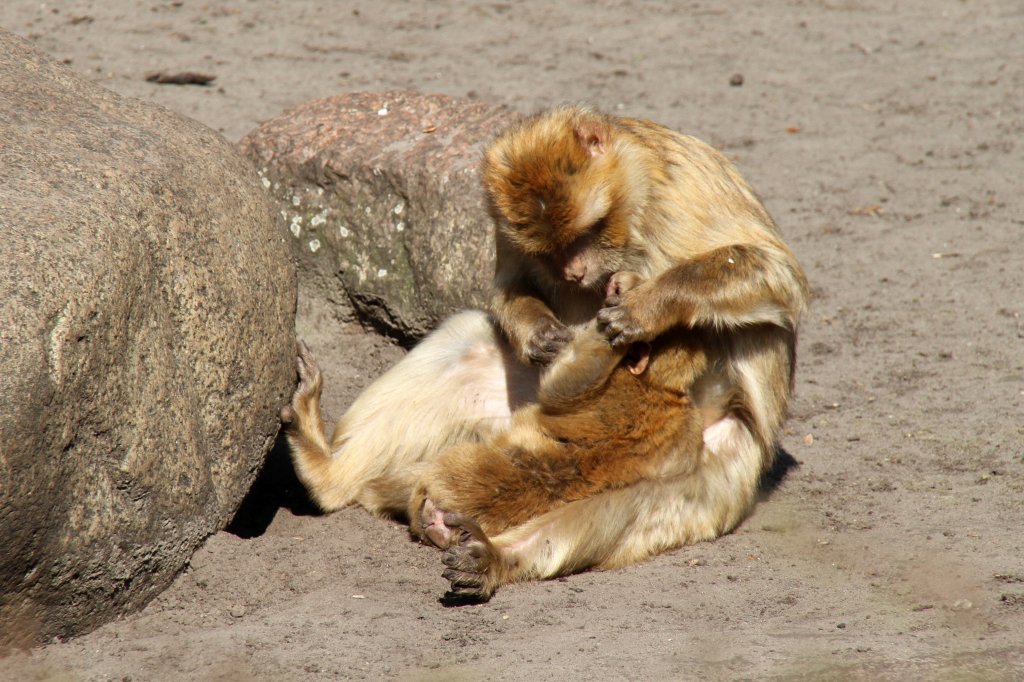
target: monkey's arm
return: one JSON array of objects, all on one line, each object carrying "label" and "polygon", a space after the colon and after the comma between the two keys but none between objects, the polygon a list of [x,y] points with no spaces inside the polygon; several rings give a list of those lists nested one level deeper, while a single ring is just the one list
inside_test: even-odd
[{"label": "monkey's arm", "polygon": [[772,245],[737,244],[714,249],[682,263],[612,300],[597,315],[599,326],[613,345],[619,346],[639,340],[649,340],[676,326],[726,328],[760,324],[769,324],[793,330],[805,305],[807,284],[792,255],[785,248]]},{"label": "monkey's arm", "polygon": [[573,408],[587,394],[604,386],[612,372],[622,360],[628,347],[614,348],[593,323],[578,333],[575,338],[541,378],[538,399],[545,411],[560,411]]},{"label": "monkey's arm", "polygon": [[529,281],[526,270],[527,266],[522,257],[499,236],[497,240],[497,255],[495,281],[496,292],[492,301],[492,312],[520,360],[527,364],[549,365],[561,350],[572,338],[572,332],[560,322]]}]

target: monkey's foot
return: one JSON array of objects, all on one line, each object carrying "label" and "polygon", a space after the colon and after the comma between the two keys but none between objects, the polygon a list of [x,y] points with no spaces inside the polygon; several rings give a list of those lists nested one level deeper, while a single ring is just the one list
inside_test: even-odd
[{"label": "monkey's foot", "polygon": [[304,341],[298,340],[296,350],[297,357],[296,364],[299,381],[290,404],[281,408],[279,417],[285,425],[293,423],[301,415],[308,413],[312,407],[318,408],[322,384],[322,373],[312,353]]},{"label": "monkey's foot", "polygon": [[499,551],[491,542],[477,523],[471,518],[450,512],[443,515],[444,526],[454,535],[452,544],[445,551],[442,561],[448,567],[441,575],[451,583],[451,594],[457,598],[478,601],[488,601],[501,582],[503,561]]},{"label": "monkey's foot", "polygon": [[431,499],[426,498],[421,506],[420,518],[422,533],[431,543],[441,549],[446,549],[457,540],[457,530],[451,527],[445,522],[445,518],[451,514],[440,508]]}]

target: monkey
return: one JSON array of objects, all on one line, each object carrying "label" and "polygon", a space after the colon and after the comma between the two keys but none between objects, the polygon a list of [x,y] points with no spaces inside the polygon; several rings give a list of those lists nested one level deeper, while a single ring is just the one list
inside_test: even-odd
[{"label": "monkey", "polygon": [[[794,380],[798,324],[809,299],[806,277],[764,206],[729,161],[707,144],[649,121],[610,116],[582,106],[563,106],[527,119],[501,133],[485,150],[482,176],[495,226],[496,262],[491,316],[467,311],[448,320],[356,400],[327,442],[319,415],[319,373],[307,371],[283,417],[298,474],[325,512],[355,502],[374,512],[408,515],[413,532],[444,549],[445,575],[455,593],[486,600],[502,584],[527,579],[544,579],[585,569],[625,566],[667,549],[714,538],[733,530],[754,506],[761,477],[773,461]],[[489,508],[472,495],[503,467],[536,452],[552,472],[563,465],[539,420],[556,394],[563,353],[574,359],[573,344],[595,346],[595,333],[621,354],[625,366],[642,366],[628,357],[644,344],[655,350],[652,362],[677,350],[697,362],[678,363],[677,387],[691,406],[678,417],[687,424],[700,415],[700,440],[683,428],[669,468],[617,468],[619,479],[573,492],[571,481],[554,475],[496,490]],[[591,388],[567,391],[559,424],[580,424],[596,385],[606,410],[602,441],[624,438],[623,422],[607,415],[639,411],[613,370],[610,382],[581,382]],[[562,436],[580,468],[603,448],[572,428]],[[614,292],[615,273],[636,272],[635,284]],[[553,498],[546,506],[537,501],[548,490]]]},{"label": "monkey", "polygon": [[[519,373],[519,399],[497,395],[517,388],[507,377],[486,387],[477,377],[500,374],[499,362],[513,362],[509,350],[496,354],[494,326],[482,313],[469,311],[453,317],[360,395],[335,429],[335,436],[328,445],[319,406],[323,375],[307,345],[299,341],[297,363],[300,382],[290,405],[281,410],[298,475],[323,511],[332,511],[356,502],[374,513],[398,515],[405,511],[413,483],[424,467],[417,453],[442,451],[448,443],[479,442],[489,434],[503,431],[489,422],[510,423],[516,406],[542,406],[550,418],[571,408],[576,401],[590,400],[608,381],[614,367],[629,353],[631,373],[642,375],[650,359],[649,344],[636,344],[639,349],[612,348],[592,323],[586,334],[581,331],[575,352],[539,382],[536,372]],[[414,408],[397,414],[393,409],[395,396],[405,391],[417,377],[441,382],[443,394],[457,396],[468,387],[469,393],[453,400],[461,409],[429,409],[443,404],[431,399],[409,405]],[[384,449],[374,439],[387,443],[393,430],[401,430],[406,436],[389,444],[388,456],[368,461],[364,458],[335,458],[332,453],[347,448]],[[640,280],[634,273],[618,273],[609,286],[610,296],[617,295]],[[597,424],[583,429],[594,442],[615,437],[615,431]],[[674,388],[681,396],[686,390],[678,378]],[[610,406],[602,405],[603,418],[610,418]],[[471,415],[476,422],[460,419],[461,415]],[[589,415],[576,420],[585,424]],[[521,504],[513,498],[507,505]],[[635,424],[632,432],[645,426]]]},{"label": "monkey", "polygon": [[[564,326],[593,318],[599,309],[610,338],[620,343],[650,338],[675,325],[735,328],[765,324],[794,331],[807,302],[806,278],[765,208],[728,160],[705,143],[651,122],[603,115],[584,107],[561,107],[512,127],[486,150],[483,174],[496,225],[495,315],[522,360],[545,365],[569,339]],[[620,305],[603,307],[601,296],[606,278],[620,270],[635,271],[649,280],[643,287],[630,291]]]}]

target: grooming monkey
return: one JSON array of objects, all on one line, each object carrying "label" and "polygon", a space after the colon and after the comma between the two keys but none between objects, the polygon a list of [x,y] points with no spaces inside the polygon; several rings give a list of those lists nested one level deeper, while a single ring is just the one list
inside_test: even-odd
[{"label": "grooming monkey", "polygon": [[[455,591],[486,599],[501,583],[549,577],[587,568],[621,566],[678,545],[713,538],[734,528],[753,507],[760,478],[771,463],[791,391],[798,320],[806,306],[807,288],[803,273],[763,206],[728,161],[708,145],[650,122],[607,116],[582,107],[562,107],[522,122],[492,142],[485,155],[484,180],[496,225],[495,325],[478,312],[454,316],[358,398],[327,443],[319,413],[319,375],[300,351],[300,385],[285,415],[297,473],[325,511],[356,502],[375,512],[408,512],[414,530],[445,550],[446,575]],[[570,480],[606,442],[628,439],[624,421],[605,418],[599,440],[571,427],[553,439],[576,453],[567,459],[550,455],[551,431],[514,411],[544,413],[559,371],[575,366],[559,357],[579,358],[575,344],[599,347],[597,333],[624,359],[613,367],[638,367],[629,349],[652,347],[650,378],[666,386],[665,374],[652,372],[659,357],[682,353],[675,384],[689,407],[677,411],[683,425],[699,415],[700,439],[679,423],[677,448],[662,448],[646,466],[609,465],[601,485],[585,485],[578,495]],[[588,393],[599,386],[604,408],[614,407],[625,417],[642,412],[614,372],[561,402],[560,424],[587,423]],[[518,463],[532,455],[540,473],[505,487],[491,485],[492,510],[478,501],[512,451]],[[636,272],[635,286],[615,288],[614,272]],[[537,404],[539,368],[549,365]],[[663,432],[648,428],[643,437],[655,439]]]}]

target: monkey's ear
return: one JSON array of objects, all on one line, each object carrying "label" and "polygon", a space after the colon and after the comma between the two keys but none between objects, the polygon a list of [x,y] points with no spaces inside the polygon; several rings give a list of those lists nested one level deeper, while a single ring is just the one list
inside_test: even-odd
[{"label": "monkey's ear", "polygon": [[649,344],[645,342],[638,342],[631,345],[624,358],[624,362],[628,370],[635,375],[640,375],[645,371],[649,363],[651,348]]},{"label": "monkey's ear", "polygon": [[609,131],[606,124],[600,121],[592,120],[586,120],[577,124],[574,131],[578,141],[591,157],[597,157],[602,155],[605,151],[608,143],[609,135]]}]

